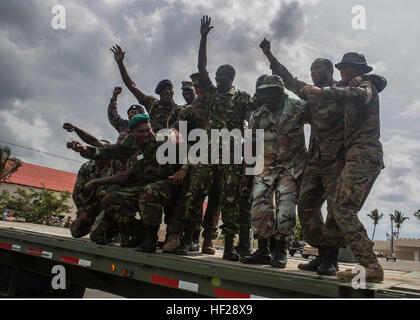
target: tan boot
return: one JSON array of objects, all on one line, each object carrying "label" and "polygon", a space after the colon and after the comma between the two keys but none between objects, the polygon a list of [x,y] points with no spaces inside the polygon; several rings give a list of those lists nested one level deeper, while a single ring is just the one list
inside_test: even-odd
[{"label": "tan boot", "polygon": [[[384,274],[383,269],[380,264],[375,262],[376,263],[372,263],[365,267],[365,270],[366,282],[373,282],[378,283],[382,282],[384,278]],[[344,271],[337,271],[336,275],[338,279],[350,281],[356,276],[358,272],[352,272],[352,269],[347,269]]]},{"label": "tan boot", "polygon": [[216,250],[215,249],[213,246],[213,244],[212,239],[208,238],[204,238],[202,248],[202,253],[211,255],[215,255]]},{"label": "tan boot", "polygon": [[174,234],[169,234],[167,240],[163,246],[162,249],[164,253],[173,253],[180,245],[180,233],[176,233]]}]

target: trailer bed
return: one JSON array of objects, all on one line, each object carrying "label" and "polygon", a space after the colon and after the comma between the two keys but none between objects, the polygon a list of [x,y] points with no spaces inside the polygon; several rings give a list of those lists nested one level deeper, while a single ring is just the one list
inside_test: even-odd
[{"label": "trailer bed", "polygon": [[[420,298],[420,271],[385,270],[385,280],[380,284],[368,283],[365,289],[355,290],[349,282],[340,281],[335,277],[320,276],[312,272],[306,272],[298,269],[297,265],[306,259],[289,257],[287,267],[281,270],[270,266],[248,265],[222,259],[222,251],[218,249],[215,256],[193,253],[187,256],[164,254],[159,250],[154,254],[142,253],[129,248],[121,248],[117,245],[109,246],[98,245],[92,242],[86,237],[79,239],[72,238],[69,229],[26,223],[0,221],[0,262],[9,265],[18,265],[20,269],[46,275],[51,275],[51,267],[58,264],[65,266],[67,276],[76,284],[122,296],[144,298],[161,297],[190,298],[199,297],[216,298],[321,298],[360,297],[395,298]],[[340,270],[354,266],[354,264],[340,264]]]}]

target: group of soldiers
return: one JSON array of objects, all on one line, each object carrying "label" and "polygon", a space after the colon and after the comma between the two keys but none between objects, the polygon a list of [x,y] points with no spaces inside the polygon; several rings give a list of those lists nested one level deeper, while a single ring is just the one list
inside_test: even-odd
[{"label": "group of soldiers", "polygon": [[[363,55],[355,52],[346,53],[335,67],[341,72],[341,81],[333,80],[333,63],[325,58],[315,59],[310,68],[313,86],[298,80],[272,54],[269,41],[264,39],[259,46],[270,63],[272,75],[264,74],[257,78],[254,96],[233,87],[236,70],[229,64],[221,65],[216,72],[216,86],[212,83],[207,70],[207,37],[212,28],[210,17],[201,18],[201,37],[198,54],[198,72],[191,74],[191,81],[183,81],[181,89],[186,104],[181,106],[173,102],[173,83],[166,79],[159,82],[155,91],[159,99],[144,93],[130,77],[124,64],[125,53],[118,44],[111,49],[125,85],[139,102],[127,110],[128,120],[122,119],[117,110],[117,99],[123,88],[115,87],[108,109],[109,120],[119,134],[116,144],[95,138],[87,132],[69,123],[64,124],[64,129],[76,132],[87,145],[73,140],[66,145],[89,160],[80,168],[72,197],[78,209],[76,221],[71,226],[72,237],[81,237],[90,233],[90,239],[99,244],[111,244],[118,238],[122,247],[133,247],[139,251],[151,253],[156,252],[159,228],[163,216],[167,235],[162,248],[164,253],[186,254],[200,250],[199,236],[202,229],[202,254],[216,254],[212,241],[217,237],[220,213],[224,238],[223,259],[250,264],[265,264],[284,269],[287,263],[287,246],[294,232],[297,209],[305,240],[319,251],[318,257],[308,263],[298,265],[300,269],[350,280],[355,276],[351,270],[339,271],[337,261],[339,248],[349,246],[365,271],[367,281],[379,282],[383,280],[383,271],[373,251],[373,245],[357,215],[368,195],[376,178],[384,166],[380,134],[378,93],[386,87],[386,79],[372,73]],[[263,129],[263,171],[254,176],[246,174],[248,168],[256,167],[257,163],[223,164],[192,163],[188,160],[162,164],[157,159],[158,148],[164,143],[154,135],[162,129],[170,129],[168,138],[177,143],[188,140],[181,133],[180,126],[185,120],[189,132],[195,129],[214,130],[252,129],[253,153],[256,153],[256,129]],[[311,126],[309,149],[305,147],[304,124]],[[251,230],[259,248],[251,253]],[[328,213],[325,222],[320,209],[326,200]],[[300,99],[289,98],[285,89],[295,93]],[[207,153],[217,149],[209,140]],[[203,216],[203,204],[207,195],[209,203]],[[235,156],[234,148],[230,148],[231,161]],[[235,235],[239,235],[238,245],[234,246]]]}]

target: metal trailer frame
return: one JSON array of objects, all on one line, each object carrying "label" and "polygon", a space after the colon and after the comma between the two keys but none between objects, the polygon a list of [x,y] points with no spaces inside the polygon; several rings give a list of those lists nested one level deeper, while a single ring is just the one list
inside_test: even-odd
[{"label": "metal trailer frame", "polygon": [[7,266],[12,270],[8,285],[2,296],[15,296],[25,283],[21,276],[26,273],[42,275],[50,283],[52,277],[51,270],[54,265],[64,265],[69,289],[67,293],[54,292],[52,296],[75,297],[82,297],[85,287],[96,289],[121,296],[135,298],[301,298],[410,298],[420,298],[420,287],[410,289],[398,287],[402,282],[392,281],[385,281],[381,284],[368,283],[365,289],[354,289],[351,284],[332,277],[319,276],[313,273],[292,272],[273,268],[261,268],[214,258],[210,259],[203,256],[180,256],[160,253],[148,254],[117,246],[106,246],[98,245],[86,239],[77,239],[48,235],[35,232],[0,228],[0,265]]}]

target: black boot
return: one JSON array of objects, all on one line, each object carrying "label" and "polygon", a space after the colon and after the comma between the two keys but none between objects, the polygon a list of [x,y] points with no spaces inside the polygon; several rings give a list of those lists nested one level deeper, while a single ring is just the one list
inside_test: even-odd
[{"label": "black boot", "polygon": [[175,254],[182,255],[187,255],[190,248],[192,244],[192,231],[185,231],[183,237],[182,237],[180,246],[175,250]]},{"label": "black boot", "polygon": [[240,257],[238,253],[235,251],[234,244],[234,235],[225,235],[225,241],[224,248],[223,259],[229,260],[232,261],[239,261]]},{"label": "black boot", "polygon": [[338,270],[338,265],[337,263],[339,248],[335,248],[327,247],[329,248],[324,248],[325,252],[325,257],[322,259],[320,264],[316,271],[318,275],[332,276],[336,275],[336,273]]},{"label": "black boot", "polygon": [[144,237],[138,247],[135,248],[135,250],[143,252],[152,253],[156,252],[157,246],[157,240],[158,238],[157,233],[159,229],[159,225],[154,226],[154,225],[150,226],[146,226],[144,227],[145,233]]},{"label": "black boot", "polygon": [[128,247],[131,234],[131,229],[129,224],[122,224],[119,229],[120,239],[120,243],[121,247]]},{"label": "black boot", "polygon": [[279,268],[285,268],[287,263],[287,242],[284,238],[279,240],[275,239],[274,242],[274,252],[272,253],[272,257],[271,266]]},{"label": "black boot", "polygon": [[131,236],[129,240],[125,245],[125,247],[134,248],[138,246],[141,242],[143,240],[145,233],[145,228],[142,222],[137,220],[134,220],[131,225]]},{"label": "black boot", "polygon": [[270,239],[263,239],[259,238],[258,241],[258,249],[252,254],[248,256],[245,256],[241,258],[241,262],[247,264],[255,264],[268,265],[271,263],[270,244]]},{"label": "black boot", "polygon": [[200,249],[200,241],[199,243],[200,234],[201,230],[194,230],[192,234],[192,242],[190,247],[188,251],[193,252],[198,252]]},{"label": "black boot", "polygon": [[239,242],[238,246],[235,247],[236,252],[242,257],[251,255],[250,233],[250,230],[248,229],[242,229],[244,230],[240,230],[239,237]]},{"label": "black boot", "polygon": [[316,272],[321,263],[321,261],[325,258],[326,252],[324,247],[320,247],[319,249],[318,247],[318,255],[315,259],[310,261],[310,262],[304,264],[300,264],[299,263],[298,268],[305,271],[311,271]]}]

